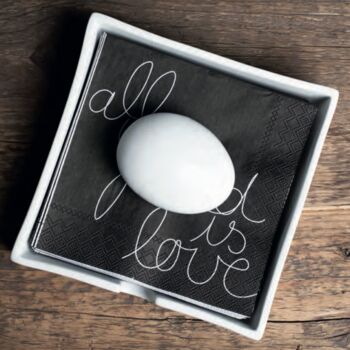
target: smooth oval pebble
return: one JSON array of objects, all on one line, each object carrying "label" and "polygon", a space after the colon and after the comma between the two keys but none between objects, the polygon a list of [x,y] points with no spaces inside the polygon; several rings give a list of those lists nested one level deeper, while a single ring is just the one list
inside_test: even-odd
[{"label": "smooth oval pebble", "polygon": [[235,178],[234,166],[229,155],[223,145],[214,134],[205,127],[191,118],[180,115],[168,113],[157,113],[140,118],[128,127],[120,139],[117,149],[117,161],[119,170],[125,181],[134,192],[147,201],[156,206],[176,213],[193,214],[205,212],[220,206],[228,197],[233,189]]}]

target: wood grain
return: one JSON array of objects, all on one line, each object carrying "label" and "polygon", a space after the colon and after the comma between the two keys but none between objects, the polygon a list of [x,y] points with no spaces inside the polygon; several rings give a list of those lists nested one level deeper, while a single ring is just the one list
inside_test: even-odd
[{"label": "wood grain", "polygon": [[[234,335],[202,321],[172,317],[158,318],[154,319],[150,317],[137,318],[129,317],[125,318],[109,317],[105,315],[69,312],[47,312],[39,310],[18,310],[7,310],[0,321],[1,329],[7,331],[6,337],[2,337],[2,344],[5,349],[45,349],[49,348],[62,349],[210,349],[214,347],[220,349],[272,349],[345,349],[348,344],[349,321],[345,320],[335,320],[324,322],[294,323],[270,323],[265,337],[259,344]],[[305,341],[305,334],[309,335]]]},{"label": "wood grain", "polygon": [[[42,0],[2,0],[0,8],[0,257],[0,349],[204,349],[344,349],[350,347],[350,183],[348,174],[350,169],[350,87],[350,1],[269,1],[265,0],[209,1],[188,0],[166,1],[96,1],[61,0],[46,2]],[[257,343],[201,321],[172,312],[127,295],[112,293],[62,277],[18,266],[10,262],[9,251],[29,204],[60,118],[73,76],[88,16],[93,11],[100,11],[155,33],[256,66],[294,77],[334,87],[340,90],[340,99],[297,232],[279,286],[265,336],[261,342]]]}]

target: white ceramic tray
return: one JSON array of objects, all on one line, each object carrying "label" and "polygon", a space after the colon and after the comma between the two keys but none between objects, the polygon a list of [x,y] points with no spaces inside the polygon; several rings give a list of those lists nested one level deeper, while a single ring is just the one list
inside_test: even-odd
[{"label": "white ceramic tray", "polygon": [[[272,303],[280,276],[307,194],[338,99],[338,91],[331,88],[313,84],[276,74],[250,66],[161,37],[98,13],[93,13],[89,20],[77,69],[63,115],[36,191],[12,252],[11,258],[14,262],[31,267],[48,271],[79,280],[115,292],[124,292],[144,298],[162,307],[177,311],[207,321],[256,340],[262,337],[266,326]],[[251,319],[242,321],[166,296],[140,286],[75,266],[71,264],[34,253],[29,246],[28,240],[42,203],[62,147],[86,78],[100,34],[104,31],[122,37],[138,42],[163,51],[224,72],[254,83],[299,97],[318,104],[319,108],[310,142],[302,165],[296,178],[296,185],[289,197],[288,216],[281,233],[281,237],[274,250],[274,255],[269,267],[260,295],[256,309]],[[286,304],[286,313],[289,308]]]}]

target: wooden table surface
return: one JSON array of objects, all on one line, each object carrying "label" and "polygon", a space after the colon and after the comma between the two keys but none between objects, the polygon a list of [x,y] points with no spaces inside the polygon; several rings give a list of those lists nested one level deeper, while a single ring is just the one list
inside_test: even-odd
[{"label": "wooden table surface", "polygon": [[[350,1],[262,1],[258,0],[222,1],[187,0],[149,1],[88,1],[0,0],[0,274],[0,349],[176,349],[350,349],[350,188],[349,184],[350,158]],[[111,293],[70,279],[16,265],[10,262],[10,250],[30,201],[60,118],[74,72],[88,16],[93,10],[105,13],[155,33],[265,69],[340,89],[340,99],[296,235],[283,273],[263,340],[258,343],[207,323],[166,310],[131,296]]]}]

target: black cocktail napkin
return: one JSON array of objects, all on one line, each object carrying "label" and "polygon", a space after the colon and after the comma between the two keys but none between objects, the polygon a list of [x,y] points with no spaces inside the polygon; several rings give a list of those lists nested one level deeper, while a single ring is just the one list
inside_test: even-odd
[{"label": "black cocktail napkin", "polygon": [[[232,76],[121,38],[102,34],[81,101],[72,123],[32,238],[32,247],[36,252],[58,258],[126,280],[148,286],[152,289],[234,317],[248,317],[252,315],[274,239],[279,234],[278,227],[317,109],[308,102],[249,83]],[[156,111],[177,113],[191,117],[210,129],[222,142],[231,156],[236,171],[236,181],[230,197],[221,207],[202,214],[192,215],[175,214],[153,206],[136,195],[125,184],[118,172],[115,153],[120,135],[135,119]]]}]

